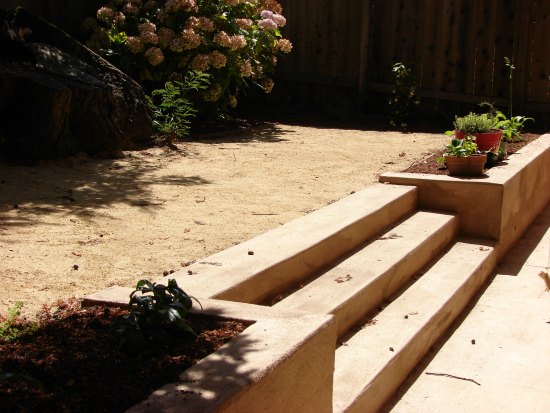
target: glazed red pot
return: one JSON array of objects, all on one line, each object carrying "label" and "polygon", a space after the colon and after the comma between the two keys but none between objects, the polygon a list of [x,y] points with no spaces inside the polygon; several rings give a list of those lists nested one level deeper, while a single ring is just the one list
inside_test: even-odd
[{"label": "glazed red pot", "polygon": [[445,156],[445,163],[450,175],[461,176],[481,176],[483,173],[486,161],[487,161],[487,154],[475,154],[470,156],[465,157]]},{"label": "glazed red pot", "polygon": [[[479,151],[485,151],[498,150],[502,137],[503,131],[498,129],[494,129],[489,132],[485,133],[478,133],[470,134],[476,137],[476,143]],[[455,130],[455,135],[456,139],[463,139],[469,134],[456,130]]]}]

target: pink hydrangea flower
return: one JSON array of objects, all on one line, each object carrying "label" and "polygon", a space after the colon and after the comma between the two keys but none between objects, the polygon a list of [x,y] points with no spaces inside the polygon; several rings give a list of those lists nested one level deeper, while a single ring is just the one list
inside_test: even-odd
[{"label": "pink hydrangea flower", "polygon": [[132,2],[128,2],[124,7],[123,9],[125,13],[135,15],[139,13],[139,7]]},{"label": "pink hydrangea flower", "polygon": [[229,49],[233,51],[243,47],[247,45],[246,39],[241,35],[232,35],[234,36],[230,36],[230,42]]},{"label": "pink hydrangea flower", "polygon": [[292,43],[287,39],[279,39],[277,43],[277,49],[284,53],[289,53],[292,49]]},{"label": "pink hydrangea flower", "polygon": [[273,11],[275,13],[281,14],[282,12],[282,6],[275,0],[264,0],[264,4],[266,9]]},{"label": "pink hydrangea flower", "polygon": [[214,22],[208,18],[203,16],[202,16],[198,18],[199,22],[198,27],[202,30],[206,32],[211,32],[215,31],[216,28]]},{"label": "pink hydrangea flower", "polygon": [[252,27],[253,23],[252,19],[242,18],[240,19],[236,19],[236,21],[235,21],[238,27],[242,29],[248,29]]},{"label": "pink hydrangea flower", "polygon": [[262,79],[261,84],[263,88],[266,93],[271,93],[272,90],[274,86],[274,84],[273,80],[269,78],[264,78],[266,79]]},{"label": "pink hydrangea flower", "polygon": [[156,25],[150,22],[146,22],[139,25],[138,28],[141,34],[149,32],[154,33],[156,32]]},{"label": "pink hydrangea flower", "polygon": [[190,64],[190,67],[195,70],[203,71],[207,71],[209,69],[210,65],[210,59],[208,55],[204,54],[197,54],[192,60]]},{"label": "pink hydrangea flower", "polygon": [[216,50],[212,52],[211,52],[209,56],[209,57],[212,67],[217,68],[221,68],[226,66],[227,62],[227,57],[222,53]]},{"label": "pink hydrangea flower", "polygon": [[163,27],[158,30],[157,36],[158,34],[158,44],[161,49],[165,49],[169,47],[171,43],[171,42],[175,37],[175,32],[171,29],[164,27]]},{"label": "pink hydrangea flower", "polygon": [[266,30],[276,30],[278,26],[277,25],[273,20],[269,19],[263,19],[258,22],[258,26],[263,29]]},{"label": "pink hydrangea flower", "polygon": [[156,33],[152,32],[142,32],[140,35],[140,39],[145,43],[147,43],[155,45],[158,43],[158,37]]},{"label": "pink hydrangea flower", "polygon": [[193,30],[191,29],[186,29],[181,32],[181,37],[183,41],[183,48],[186,50],[191,50],[196,48],[201,44],[202,40],[201,36]]},{"label": "pink hydrangea flower", "polygon": [[281,15],[277,13],[273,13],[272,11],[268,10],[262,10],[261,15],[262,19],[267,20],[271,20],[279,27],[284,27],[286,24],[286,19]]},{"label": "pink hydrangea flower", "polygon": [[156,66],[160,64],[164,61],[164,56],[160,48],[154,47],[152,47],[145,51],[144,55],[145,57],[152,66]]},{"label": "pink hydrangea flower", "polygon": [[126,45],[132,54],[137,54],[141,53],[144,49],[144,47],[143,43],[139,37],[128,37],[126,40]]},{"label": "pink hydrangea flower", "polygon": [[214,42],[223,47],[231,47],[231,41],[230,37],[226,32],[222,31],[220,31],[214,35]]},{"label": "pink hydrangea flower", "polygon": [[240,72],[243,77],[250,77],[252,74],[252,65],[250,61],[251,60],[246,60],[239,65]]},{"label": "pink hydrangea flower", "polygon": [[100,21],[107,23],[112,23],[113,20],[115,15],[115,11],[112,8],[108,7],[102,7],[98,10],[97,15],[97,19]]}]

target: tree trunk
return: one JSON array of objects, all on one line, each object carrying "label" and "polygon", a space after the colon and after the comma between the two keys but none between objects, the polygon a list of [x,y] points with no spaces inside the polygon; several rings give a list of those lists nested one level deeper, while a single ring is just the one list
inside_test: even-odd
[{"label": "tree trunk", "polygon": [[[34,159],[56,158],[82,152],[92,155],[115,153],[150,140],[153,133],[152,123],[141,87],[122,72],[62,31],[18,7],[8,20],[12,32],[0,33],[0,117],[0,149],[6,157]],[[31,28],[32,34],[24,39],[12,36],[21,28]],[[0,12],[0,24],[4,22]]]}]

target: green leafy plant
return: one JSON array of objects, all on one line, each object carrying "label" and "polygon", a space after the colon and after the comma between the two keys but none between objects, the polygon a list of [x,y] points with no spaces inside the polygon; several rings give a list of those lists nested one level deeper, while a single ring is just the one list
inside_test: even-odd
[{"label": "green leafy plant", "polygon": [[[490,131],[494,127],[494,122],[492,118],[486,114],[476,114],[470,111],[470,113],[462,117],[455,116],[454,124],[455,130],[457,130],[467,134],[481,133],[485,133]],[[450,133],[446,131],[446,134],[452,134],[452,130]]]},{"label": "green leafy plant", "polygon": [[157,0],[153,1],[135,0],[110,0],[97,11],[96,19],[88,18],[82,23],[82,29],[87,38],[88,47],[107,57],[111,62],[131,76],[149,92],[163,86],[167,81],[180,80],[192,69],[208,73],[211,77],[209,88],[199,95],[206,104],[200,108],[216,107],[218,114],[236,106],[238,94],[253,84],[268,94],[275,84],[270,77],[276,67],[278,56],[292,50],[292,42],[282,37],[281,30],[286,24],[281,5],[276,0]]},{"label": "green leafy plant", "polygon": [[469,135],[462,139],[452,139],[445,147],[445,152],[442,157],[438,158],[438,162],[444,163],[447,156],[462,157],[466,157],[471,156],[479,152],[475,140],[474,136]]},{"label": "green leafy plant", "polygon": [[414,106],[419,104],[419,99],[416,95],[416,81],[411,69],[407,68],[403,63],[397,62],[392,66],[392,70],[394,78],[394,82],[391,95],[388,99],[389,111],[389,123],[393,126],[399,126],[406,129],[408,119]]},{"label": "green leafy plant", "polygon": [[494,128],[503,130],[503,139],[507,142],[517,142],[522,140],[521,135],[520,134],[524,127],[526,122],[530,121],[534,121],[534,119],[530,117],[520,116],[516,116],[508,118],[500,111],[496,111],[494,119],[495,121]]},{"label": "green leafy plant", "polygon": [[509,115],[508,117],[502,112],[496,109],[493,104],[486,102],[480,104],[481,107],[487,107],[489,110],[489,115],[493,120],[493,127],[503,131],[503,140],[506,142],[516,142],[522,140],[520,133],[524,127],[526,122],[530,121],[534,121],[534,119],[526,116],[513,116],[513,73],[516,68],[512,61],[508,57],[504,57],[505,66],[507,67],[509,80]]},{"label": "green leafy plant", "polygon": [[15,340],[19,337],[24,335],[33,334],[38,328],[38,323],[30,323],[21,318],[21,309],[23,305],[22,301],[17,301],[13,307],[8,308],[8,314],[4,317],[0,317],[0,341],[10,342]]},{"label": "green leafy plant", "polygon": [[515,69],[515,67],[512,62],[509,58],[505,56],[504,59],[505,65],[508,69],[509,77],[509,117],[512,118],[513,116],[513,72]]},{"label": "green leafy plant", "polygon": [[155,342],[165,344],[170,343],[172,336],[185,332],[195,334],[185,321],[185,317],[192,306],[193,300],[200,304],[194,297],[190,296],[178,286],[174,279],[170,279],[167,286],[144,280],[138,281],[135,289],[130,295],[129,307],[130,313],[116,322],[113,326],[113,332],[119,337],[121,346],[127,352],[137,354],[149,342]]},{"label": "green leafy plant", "polygon": [[153,124],[158,131],[165,134],[172,134],[181,139],[185,137],[189,134],[191,119],[196,116],[197,111],[191,99],[191,95],[195,92],[207,89],[209,85],[209,75],[205,73],[197,71],[190,71],[186,75],[183,81],[166,82],[163,89],[154,90],[148,99],[148,103],[153,113]]},{"label": "green leafy plant", "polygon": [[488,109],[488,117],[492,119],[493,123],[493,128],[503,130],[503,140],[506,142],[517,142],[522,140],[521,136],[521,132],[525,126],[525,122],[534,121],[534,118],[523,116],[515,116],[508,118],[506,116],[503,112],[498,110],[492,103],[487,102],[483,102],[479,105]]}]

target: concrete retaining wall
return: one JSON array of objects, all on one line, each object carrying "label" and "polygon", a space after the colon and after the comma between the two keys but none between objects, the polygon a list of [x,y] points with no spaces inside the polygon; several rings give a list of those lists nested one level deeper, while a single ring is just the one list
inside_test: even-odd
[{"label": "concrete retaining wall", "polygon": [[412,185],[417,187],[419,207],[423,209],[458,213],[462,235],[498,240],[499,257],[502,257],[523,233],[535,218],[550,201],[550,134],[546,134],[509,157],[505,165],[488,170],[484,177],[476,178],[468,178],[423,174],[397,173],[388,173],[381,175],[380,182],[402,185]]}]

